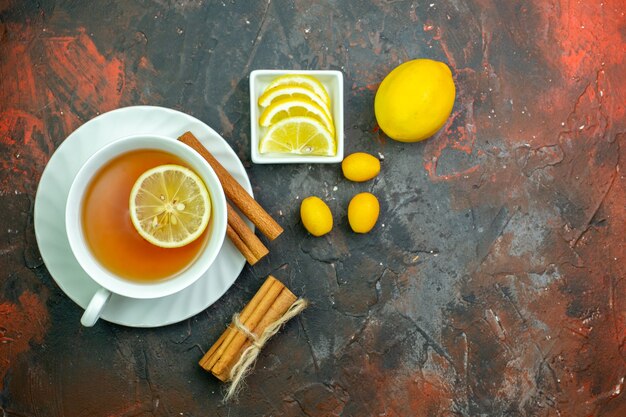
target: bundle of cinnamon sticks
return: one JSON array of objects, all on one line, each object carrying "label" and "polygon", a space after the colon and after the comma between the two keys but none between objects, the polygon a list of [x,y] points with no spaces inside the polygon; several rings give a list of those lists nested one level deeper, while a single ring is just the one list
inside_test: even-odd
[{"label": "bundle of cinnamon sticks", "polygon": [[281,320],[287,311],[296,301],[297,297],[277,279],[270,275],[255,295],[248,303],[237,317],[239,325],[244,327],[243,331],[232,323],[199,362],[200,366],[214,375],[222,381],[231,381],[231,369],[239,360],[243,352],[250,346],[252,342],[246,332],[250,332],[255,336],[261,336],[269,326]]},{"label": "bundle of cinnamon sticks", "polygon": [[[273,240],[282,233],[283,229],[263,208],[232,176],[219,162],[200,142],[191,132],[186,132],[177,139],[190,146],[206,159],[213,169],[221,183],[226,196],[268,239]],[[232,206],[227,204],[228,218],[227,235],[233,243],[246,259],[252,266],[269,253],[268,249],[247,225]]]}]

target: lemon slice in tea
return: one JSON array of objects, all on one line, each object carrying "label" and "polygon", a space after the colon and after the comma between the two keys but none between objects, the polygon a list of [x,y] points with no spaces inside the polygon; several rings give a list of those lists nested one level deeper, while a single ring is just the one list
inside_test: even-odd
[{"label": "lemon slice in tea", "polygon": [[149,242],[157,246],[165,248],[173,248],[185,246],[200,237],[208,225],[211,213],[210,197],[204,182],[191,170],[183,166],[170,164],[158,166],[143,173],[136,181],[131,191],[129,204],[131,221],[138,233]]},{"label": "lemon slice in tea", "polygon": [[336,145],[333,137],[320,121],[310,117],[300,116],[285,118],[270,126],[268,130],[259,143],[259,150],[260,154],[271,153],[296,154],[302,155],[331,156],[336,155]]}]

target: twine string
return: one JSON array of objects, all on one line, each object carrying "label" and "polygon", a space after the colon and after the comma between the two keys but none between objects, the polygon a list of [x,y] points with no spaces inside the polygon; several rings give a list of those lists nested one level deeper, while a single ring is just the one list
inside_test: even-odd
[{"label": "twine string", "polygon": [[244,325],[240,320],[240,313],[234,313],[232,321],[236,328],[244,334],[251,343],[260,349],[263,346],[259,342],[258,336]]},{"label": "twine string", "polygon": [[282,326],[292,318],[296,316],[308,306],[308,302],[304,299],[298,298],[278,320],[268,325],[266,329],[260,335],[256,335],[241,322],[238,312],[233,315],[233,325],[249,339],[251,343],[243,352],[240,358],[230,371],[230,384],[227,390],[224,401],[226,402],[235,397],[241,388],[243,380],[250,373],[255,362],[261,350],[268,340],[278,332]]}]

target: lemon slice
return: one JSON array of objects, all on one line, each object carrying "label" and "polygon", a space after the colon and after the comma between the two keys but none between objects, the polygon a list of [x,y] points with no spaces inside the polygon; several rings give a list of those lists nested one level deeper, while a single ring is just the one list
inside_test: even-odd
[{"label": "lemon slice", "polygon": [[333,156],[336,152],[336,145],[333,137],[320,121],[311,117],[299,116],[286,118],[270,126],[267,132],[260,141],[259,150],[260,154],[271,153],[293,154],[323,156]]},{"label": "lemon slice", "polygon": [[297,86],[284,85],[265,90],[263,94],[259,97],[258,104],[262,107],[266,107],[277,100],[288,98],[307,98],[315,103],[325,111],[326,114],[330,119],[331,115],[330,108],[318,95],[308,88]]},{"label": "lemon slice", "polygon": [[288,117],[305,116],[314,118],[320,121],[331,134],[334,138],[334,127],[332,119],[328,117],[324,109],[314,102],[306,98],[293,97],[275,100],[265,109],[259,118],[259,124],[265,128],[279,121]]},{"label": "lemon slice", "polygon": [[159,247],[168,248],[182,247],[196,240],[206,230],[211,214],[211,206],[209,194],[204,183],[197,174],[185,167],[177,165],[161,165],[144,172],[136,181],[131,191],[129,204],[131,221],[138,233],[149,242]]},{"label": "lemon slice", "polygon": [[288,75],[283,75],[276,78],[267,86],[266,90],[285,85],[294,86],[298,86],[310,89],[312,91],[325,103],[328,108],[330,107],[331,100],[323,84],[319,80],[312,76],[299,74],[286,74]]}]

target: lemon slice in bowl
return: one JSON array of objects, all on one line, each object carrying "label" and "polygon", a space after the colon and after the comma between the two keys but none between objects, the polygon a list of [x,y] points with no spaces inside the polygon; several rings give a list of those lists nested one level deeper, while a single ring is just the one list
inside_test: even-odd
[{"label": "lemon slice in bowl", "polygon": [[288,85],[289,86],[300,86],[311,90],[325,103],[328,108],[330,107],[331,100],[323,84],[316,78],[312,76],[300,74],[286,74],[276,78],[265,88],[268,90],[280,86]]},{"label": "lemon slice in bowl", "polygon": [[320,121],[311,117],[302,116],[285,118],[270,126],[268,130],[259,143],[259,150],[260,154],[275,153],[305,155],[324,156],[332,156],[336,154],[336,142],[331,134]]},{"label": "lemon slice in bowl", "polygon": [[157,246],[165,248],[173,248],[185,246],[200,237],[208,225],[211,214],[210,196],[204,183],[197,174],[183,166],[170,164],[155,167],[143,173],[136,181],[131,191],[129,205],[131,221],[138,233],[149,242]]},{"label": "lemon slice in bowl", "polygon": [[306,98],[316,103],[320,107],[321,107],[329,118],[331,117],[330,107],[315,93],[310,89],[300,86],[282,85],[270,89],[266,89],[262,95],[258,98],[258,103],[260,107],[267,107],[272,103],[279,100],[289,98]]},{"label": "lemon slice in bowl", "polygon": [[275,100],[267,107],[264,110],[259,118],[259,124],[264,127],[268,127],[288,117],[304,116],[311,117],[320,121],[333,137],[335,132],[333,121],[327,114],[324,109],[313,101],[305,97],[292,97]]}]

